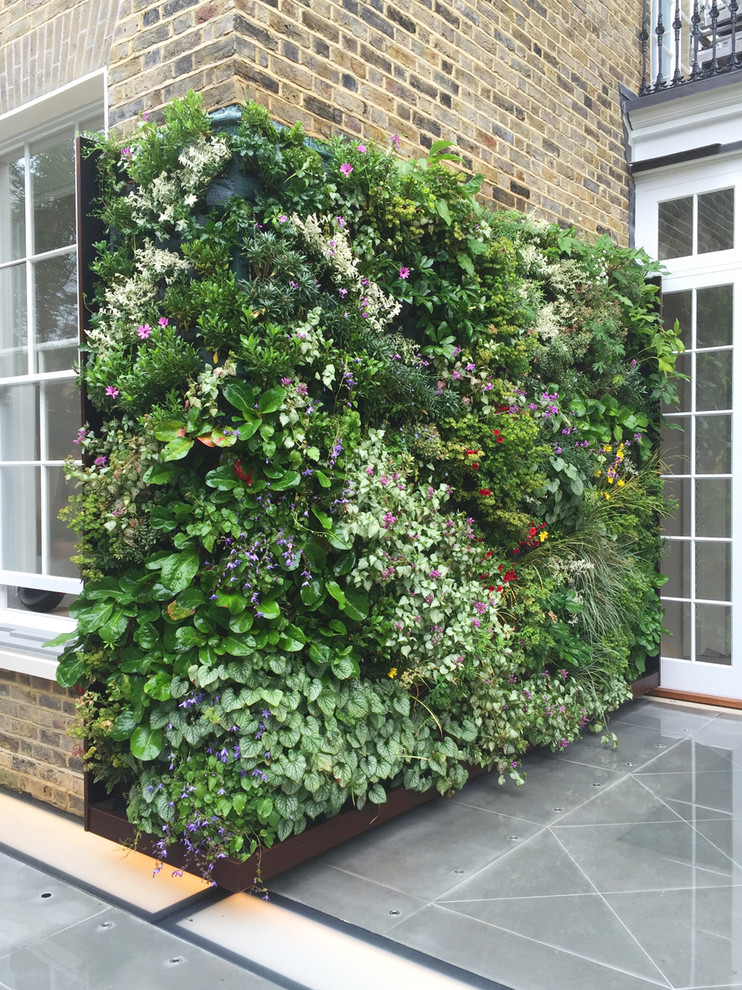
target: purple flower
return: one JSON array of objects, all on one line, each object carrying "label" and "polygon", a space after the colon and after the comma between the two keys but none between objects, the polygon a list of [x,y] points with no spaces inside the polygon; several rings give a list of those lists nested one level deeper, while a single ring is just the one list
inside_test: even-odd
[{"label": "purple flower", "polygon": [[407,267],[400,267],[399,272],[399,277],[402,279],[407,279],[409,276],[411,270]]},{"label": "purple flower", "polygon": [[434,580],[438,579],[441,576],[441,572],[436,569],[432,569],[429,573],[429,577]]},{"label": "purple flower", "polygon": [[282,386],[287,386],[291,384],[291,379],[289,378],[281,378],[280,382]]},{"label": "purple flower", "polygon": [[347,295],[349,291],[345,288],[340,288],[338,291],[339,295],[344,299]]},{"label": "purple flower", "polygon": [[342,216],[338,216],[334,218],[337,224],[337,225],[341,227],[341,228],[345,226],[346,222],[344,217]]},{"label": "purple flower", "polygon": [[169,321],[167,317],[160,317],[158,320],[158,324],[162,327],[164,327],[168,325]]},{"label": "purple flower", "polygon": [[105,395],[109,396],[115,399],[120,395],[119,391],[117,387],[113,385],[106,386]]},{"label": "purple flower", "polygon": [[149,338],[151,332],[151,328],[149,324],[146,324],[137,326],[137,333],[140,338],[144,340]]},{"label": "purple flower", "polygon": [[126,160],[129,160],[134,156],[131,148],[127,146],[121,149],[121,157]]},{"label": "purple flower", "polygon": [[74,445],[79,445],[86,436],[86,428],[80,428],[77,433],[76,437],[72,441]]},{"label": "purple flower", "polygon": [[346,162],[340,165],[339,169],[347,178],[351,174],[353,170],[353,166]]},{"label": "purple flower", "polygon": [[286,223],[288,219],[287,215],[283,214],[280,214],[277,219],[281,223]]},{"label": "purple flower", "polygon": [[401,141],[400,137],[396,133],[391,135],[390,141],[395,150],[399,149]]},{"label": "purple flower", "polygon": [[107,457],[102,455],[94,459],[94,465],[100,467],[106,466],[107,461]]}]

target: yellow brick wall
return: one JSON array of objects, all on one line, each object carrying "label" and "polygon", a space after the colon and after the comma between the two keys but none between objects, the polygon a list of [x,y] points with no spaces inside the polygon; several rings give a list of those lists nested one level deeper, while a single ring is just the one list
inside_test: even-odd
[{"label": "yellow brick wall", "polygon": [[0,785],[32,796],[58,808],[81,816],[83,812],[83,790],[82,761],[77,752],[77,745],[66,735],[74,717],[75,706],[72,694],[55,683],[39,678],[0,670]]},{"label": "yellow brick wall", "polygon": [[418,154],[439,137],[456,141],[469,170],[486,174],[483,194],[499,205],[531,211],[538,216],[574,224],[590,233],[609,232],[625,244],[628,237],[628,190],[618,83],[636,91],[639,85],[641,0],[401,0],[37,0],[6,0],[0,12],[0,113],[107,64],[111,125],[127,131],[142,111],[155,111],[190,88],[201,92],[209,109],[253,99],[266,103],[274,119],[287,124],[300,119],[311,136],[325,137],[338,132],[386,143],[393,132],[401,137],[403,154]]}]

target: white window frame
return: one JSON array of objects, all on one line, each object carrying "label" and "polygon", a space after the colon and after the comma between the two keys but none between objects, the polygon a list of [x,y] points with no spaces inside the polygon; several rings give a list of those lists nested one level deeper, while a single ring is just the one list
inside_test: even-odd
[{"label": "white window frame", "polygon": [[[75,629],[75,621],[67,616],[38,613],[8,607],[7,588],[19,586],[72,594],[78,594],[83,585],[80,579],[50,575],[38,575],[0,569],[0,630],[17,640],[18,646],[10,650],[0,645],[0,670],[14,671],[53,680],[55,676],[59,649],[46,651],[47,655],[40,655],[37,651],[43,642]],[[49,130],[76,124],[102,112],[106,131],[108,127],[107,100],[107,72],[105,68],[83,77],[55,91],[0,116],[0,155],[20,146],[27,148],[29,142],[44,136]],[[0,380],[0,388],[7,385],[32,384],[41,378],[36,373]],[[74,371],[65,371],[49,373],[42,377],[46,381],[74,379]],[[48,255],[64,253],[70,249],[64,249]],[[24,652],[23,645],[28,644],[29,652]]]}]

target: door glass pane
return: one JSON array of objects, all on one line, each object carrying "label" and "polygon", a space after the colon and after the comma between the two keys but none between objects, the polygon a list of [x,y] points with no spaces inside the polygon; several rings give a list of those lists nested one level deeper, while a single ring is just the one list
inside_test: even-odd
[{"label": "door glass pane", "polygon": [[661,654],[669,658],[691,660],[690,611],[692,605],[682,602],[662,601],[665,612],[663,623],[671,635],[663,634],[661,641]]},{"label": "door glass pane", "polygon": [[33,250],[36,254],[73,244],[75,240],[74,146],[71,129],[62,138],[57,137],[50,142],[33,144],[31,148],[31,164],[34,240]]},{"label": "door glass pane", "polygon": [[663,528],[666,535],[671,536],[677,536],[688,535],[690,531],[690,491],[691,481],[687,479],[679,479],[665,478],[664,483],[664,491],[665,495],[676,500],[678,506],[675,512],[663,519]]},{"label": "door glass pane", "polygon": [[662,293],[662,304],[663,324],[666,329],[673,328],[677,319],[681,332],[681,339],[686,348],[690,347],[692,342],[691,336],[692,314],[692,290],[685,290],[680,292]]},{"label": "door glass pane", "polygon": [[696,490],[695,514],[696,518],[696,535],[703,537],[731,537],[731,479],[700,479],[695,482]]},{"label": "door glass pane", "polygon": [[77,356],[77,284],[76,257],[74,252],[34,263],[34,287],[36,310],[36,371],[43,372],[66,370],[71,368]]},{"label": "door glass pane", "polygon": [[25,192],[24,159],[22,149],[0,158],[0,263],[22,258],[25,254]]},{"label": "door glass pane", "polygon": [[729,188],[698,195],[698,253],[704,253],[734,248],[734,188]]},{"label": "door glass pane", "polygon": [[695,421],[696,427],[696,474],[731,474],[731,415],[719,415],[717,416],[698,416]]},{"label": "door glass pane", "polygon": [[663,595],[674,598],[691,598],[690,570],[691,564],[692,542],[688,540],[668,540],[664,545],[661,570],[669,578],[663,589]]},{"label": "door glass pane", "polygon": [[727,606],[707,605],[696,605],[696,661],[726,665],[731,665],[731,608]]},{"label": "door glass pane", "polygon": [[722,285],[697,290],[697,310],[696,347],[700,348],[732,345],[733,285]]},{"label": "door glass pane", "polygon": [[28,373],[27,340],[26,266],[22,263],[0,270],[0,377],[9,377]]},{"label": "door glass pane", "polygon": [[37,408],[38,404],[38,386],[34,384],[22,384],[0,389],[0,461],[33,461],[39,459],[39,429]]},{"label": "door glass pane", "polygon": [[692,407],[692,354],[688,353],[682,353],[676,359],[676,369],[679,374],[686,377],[683,379],[677,379],[675,383],[678,396],[678,402],[672,405],[663,404],[663,412],[690,412]]},{"label": "door glass pane", "polygon": [[64,469],[60,466],[45,468],[48,488],[49,506],[48,512],[49,540],[49,556],[48,569],[50,573],[63,576],[79,577],[79,569],[69,560],[75,552],[77,536],[59,517],[59,512],[66,504],[75,487],[64,479]]},{"label": "door glass pane", "polygon": [[691,418],[686,416],[664,418],[661,425],[661,442],[663,473],[674,475],[686,475],[691,473]]},{"label": "door glass pane", "polygon": [[46,445],[45,458],[49,460],[63,460],[71,454],[75,454],[77,449],[73,443],[82,422],[80,391],[75,381],[68,380],[64,381],[48,382],[43,386],[44,416],[46,427]]},{"label": "door glass pane", "polygon": [[693,254],[693,197],[689,196],[659,204],[658,231],[658,251],[660,260],[688,256]]},{"label": "door glass pane", "polygon": [[732,399],[732,349],[701,352],[696,354],[696,407],[699,411],[731,409]]},{"label": "door glass pane", "polygon": [[731,544],[718,542],[696,542],[696,598],[719,601],[729,601],[731,597]]},{"label": "door glass pane", "polygon": [[39,573],[41,564],[40,468],[29,466],[0,467],[0,489],[2,496],[2,568]]}]

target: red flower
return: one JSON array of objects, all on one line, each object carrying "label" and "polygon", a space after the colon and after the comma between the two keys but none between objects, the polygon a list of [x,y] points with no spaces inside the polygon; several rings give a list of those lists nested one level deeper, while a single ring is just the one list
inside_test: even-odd
[{"label": "red flower", "polygon": [[483,559],[488,559],[492,557],[492,551],[488,551],[485,555],[485,558]]},{"label": "red flower", "polygon": [[471,466],[474,470],[478,470],[479,466],[478,462],[473,462]]},{"label": "red flower", "polygon": [[491,490],[487,488],[484,488],[479,490],[479,494],[485,497],[491,495]]},{"label": "red flower", "polygon": [[501,436],[496,436],[496,442],[499,443],[497,444],[502,443],[504,438]]},{"label": "red flower", "polygon": [[493,432],[495,436],[499,436],[500,434],[500,430],[498,429],[494,429]]},{"label": "red flower", "polygon": [[508,583],[512,581],[517,579],[517,576],[513,570],[509,570],[504,574],[503,578],[504,582]]},{"label": "red flower", "polygon": [[532,526],[529,529],[529,535],[532,537],[536,535],[537,531],[536,527]]}]

